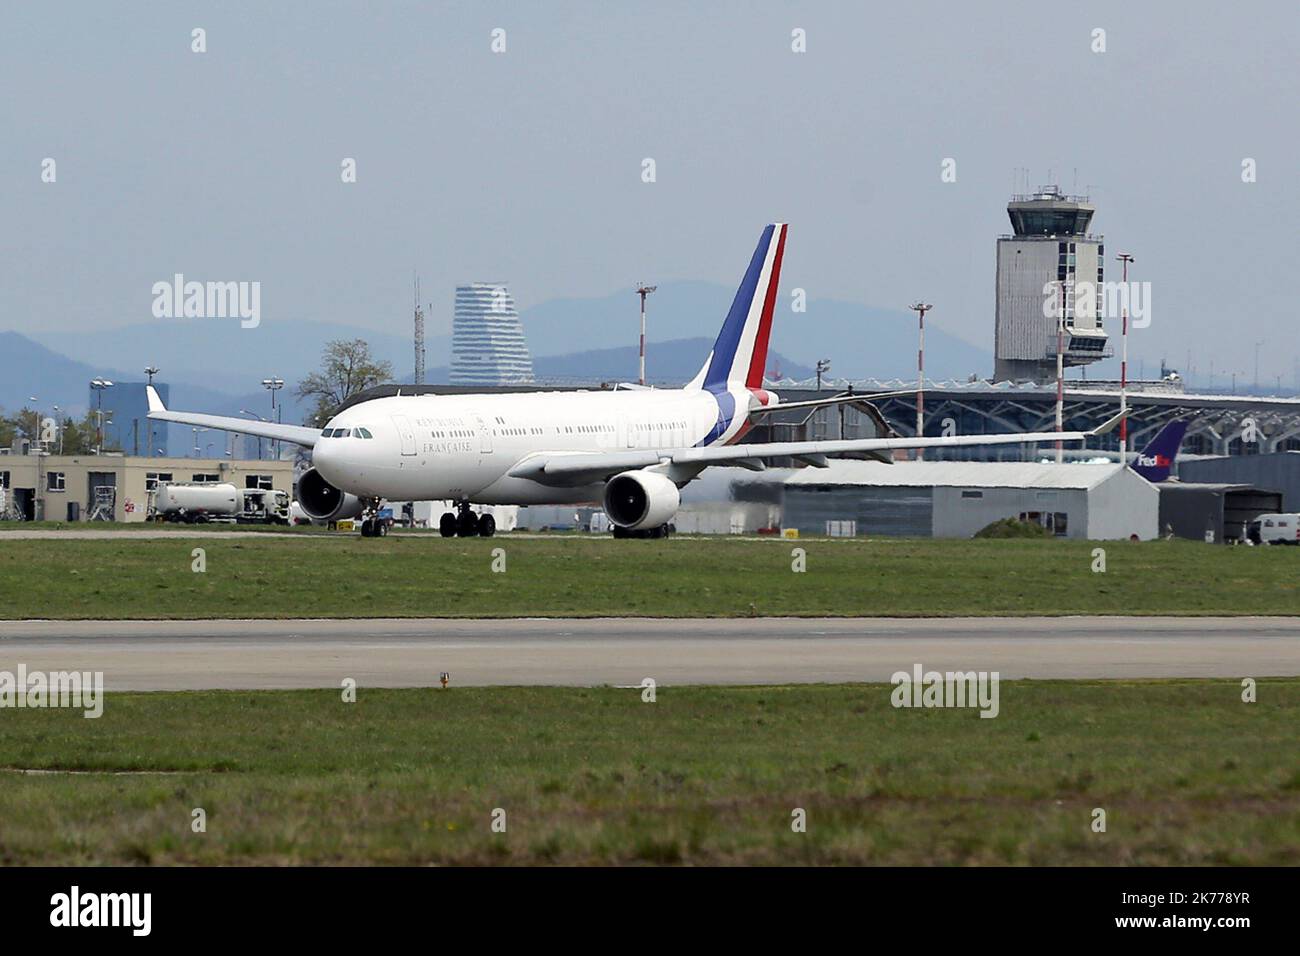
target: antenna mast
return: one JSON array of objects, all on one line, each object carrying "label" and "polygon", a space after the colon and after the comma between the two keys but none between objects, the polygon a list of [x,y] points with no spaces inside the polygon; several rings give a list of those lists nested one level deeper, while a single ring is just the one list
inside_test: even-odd
[{"label": "antenna mast", "polygon": [[425,374],[425,360],[426,356],[424,314],[420,302],[419,278],[417,274],[414,278],[414,384],[419,385],[424,384]]}]

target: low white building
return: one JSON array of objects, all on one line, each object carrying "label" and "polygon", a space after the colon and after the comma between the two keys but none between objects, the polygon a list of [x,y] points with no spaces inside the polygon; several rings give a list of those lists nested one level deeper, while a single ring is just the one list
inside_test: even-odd
[{"label": "low white building", "polygon": [[1158,536],[1159,493],[1155,487],[1123,464],[1047,464],[1028,462],[875,462],[833,459],[827,468],[803,468],[783,481],[782,526],[808,534],[826,534],[831,521],[855,521],[857,535],[968,538],[994,521],[1015,518],[1041,523],[1059,537],[1101,540],[1130,538],[1153,539]]}]

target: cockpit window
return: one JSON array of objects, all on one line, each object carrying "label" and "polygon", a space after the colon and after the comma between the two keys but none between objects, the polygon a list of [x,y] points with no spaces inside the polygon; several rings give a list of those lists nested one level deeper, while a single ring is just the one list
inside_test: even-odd
[{"label": "cockpit window", "polygon": [[370,439],[374,437],[367,428],[362,427],[357,429],[359,436],[364,439]]},{"label": "cockpit window", "polygon": [[321,432],[321,437],[325,438],[329,438],[333,436],[333,428],[326,428]]}]

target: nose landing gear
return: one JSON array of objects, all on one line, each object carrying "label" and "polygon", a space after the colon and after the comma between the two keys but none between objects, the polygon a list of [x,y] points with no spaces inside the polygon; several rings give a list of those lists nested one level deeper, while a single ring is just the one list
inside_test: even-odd
[{"label": "nose landing gear", "polygon": [[379,508],[381,503],[379,499],[372,499],[364,502],[362,514],[361,533],[362,537],[383,537],[388,535],[391,522],[386,519],[382,519],[378,517]]},{"label": "nose landing gear", "polygon": [[389,530],[389,526],[387,522],[379,519],[365,519],[361,525],[361,533],[363,537],[380,537],[387,536]]}]

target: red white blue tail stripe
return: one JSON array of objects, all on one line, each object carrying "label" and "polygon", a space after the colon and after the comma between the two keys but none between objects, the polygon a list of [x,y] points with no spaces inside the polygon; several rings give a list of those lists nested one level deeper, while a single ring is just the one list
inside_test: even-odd
[{"label": "red white blue tail stripe", "polygon": [[702,374],[695,384],[709,390],[727,389],[731,385],[761,389],[787,229],[786,223],[775,223],[765,228]]},{"label": "red white blue tail stripe", "polygon": [[717,424],[699,444],[704,445],[736,441],[747,429],[750,398],[766,405],[768,398],[762,387],[788,224],[774,223],[765,227],[707,362],[690,386],[713,393],[718,402],[719,414]]}]

